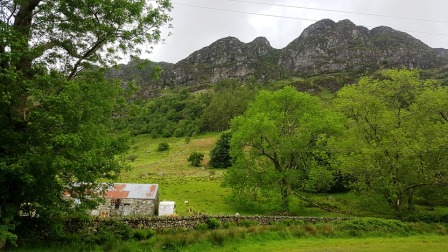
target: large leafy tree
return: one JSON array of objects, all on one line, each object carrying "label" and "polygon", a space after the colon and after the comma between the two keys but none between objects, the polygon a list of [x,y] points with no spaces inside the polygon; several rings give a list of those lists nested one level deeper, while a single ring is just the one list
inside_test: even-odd
[{"label": "large leafy tree", "polygon": [[280,199],[280,206],[283,211],[288,211],[290,196],[293,189],[299,190],[304,188],[307,177],[311,170],[320,169],[327,165],[322,162],[320,152],[324,150],[328,139],[341,128],[340,117],[324,108],[320,103],[318,99],[308,94],[297,92],[293,87],[287,87],[275,92],[261,91],[254,102],[250,104],[246,112],[232,120],[231,128],[232,132],[231,147],[231,155],[234,161],[233,165],[226,174],[225,183],[233,189],[234,196],[240,196],[248,201],[248,196],[254,198],[263,195],[269,195],[273,198]]},{"label": "large leafy tree", "polygon": [[338,108],[349,118],[348,133],[335,149],[340,151],[342,164],[346,172],[356,177],[355,187],[360,190],[374,192],[381,194],[393,210],[400,211],[404,206],[413,209],[413,196],[419,188],[430,187],[447,188],[448,158],[446,152],[448,145],[448,88],[431,81],[421,81],[417,71],[403,70],[388,70],[380,79],[362,78],[358,84],[345,87],[338,92],[336,102]]},{"label": "large leafy tree", "polygon": [[[111,65],[123,55],[129,56],[140,52],[139,44],[155,42],[160,39],[160,27],[170,21],[168,14],[171,7],[169,1],[119,0],[110,1],[94,0],[1,0],[0,5],[0,211],[0,225],[13,224],[19,211],[27,207],[31,215],[40,216],[40,220],[51,219],[51,224],[71,209],[69,204],[60,197],[65,185],[79,181],[86,185],[100,178],[115,177],[123,167],[114,157],[124,149],[123,141],[112,135],[110,121],[120,97],[120,84],[106,80],[100,70],[101,66]],[[82,199],[86,189],[80,187],[76,194]]]}]

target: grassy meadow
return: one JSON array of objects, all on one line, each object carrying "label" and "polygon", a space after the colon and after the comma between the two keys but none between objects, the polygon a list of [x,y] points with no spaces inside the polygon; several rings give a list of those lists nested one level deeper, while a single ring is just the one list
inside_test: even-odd
[{"label": "grassy meadow", "polygon": [[[189,138],[160,138],[154,139],[147,135],[136,136],[131,141],[131,147],[125,156],[130,169],[122,173],[116,182],[127,183],[150,183],[159,184],[159,194],[160,200],[171,200],[177,202],[176,211],[178,215],[185,216],[199,214],[215,215],[219,214],[232,215],[238,212],[243,215],[272,214],[264,209],[251,210],[238,208],[238,206],[229,204],[226,198],[230,195],[231,189],[220,186],[225,169],[208,168],[207,164],[209,160],[209,153],[219,138],[221,133],[211,133]],[[291,201],[291,213],[303,216],[347,216],[347,214],[325,211],[293,197]],[[355,198],[351,194],[314,195],[310,194],[306,196],[313,200],[317,200],[335,208],[343,208]],[[200,152],[205,155],[200,167],[193,167],[187,160],[191,152]],[[165,151],[157,151],[158,145],[163,142],[168,143],[169,149]]]},{"label": "grassy meadow", "polygon": [[[178,215],[209,214],[234,214],[235,210],[227,204],[225,198],[230,194],[230,189],[221,187],[221,178],[225,169],[215,169],[207,168],[207,164],[209,159],[209,152],[214,146],[220,135],[219,133],[214,133],[188,138],[167,138],[153,139],[148,135],[143,135],[133,138],[131,148],[127,154],[127,162],[131,168],[120,175],[119,182],[132,183],[154,183],[159,184],[159,194],[160,200],[176,200],[177,208]],[[200,152],[204,154],[204,159],[200,167],[193,167],[187,160],[189,156],[192,152]],[[158,146],[161,142],[165,142],[169,144],[169,149],[166,151],[157,151]],[[134,161],[130,161],[130,157],[136,157]],[[188,201],[187,205],[184,201]]]},{"label": "grassy meadow", "polygon": [[[380,237],[358,238],[306,238],[282,240],[269,240],[254,242],[234,242],[222,247],[213,247],[205,248],[204,246],[202,251],[214,251],[218,252],[237,251],[250,251],[267,252],[271,251],[296,252],[315,252],[320,251],[343,252],[356,252],[354,251],[374,252],[378,251],[385,252],[405,251],[412,252],[443,252],[448,250],[448,239],[444,236],[421,236],[399,237],[388,238]],[[195,251],[196,247],[192,247],[184,251]]]}]

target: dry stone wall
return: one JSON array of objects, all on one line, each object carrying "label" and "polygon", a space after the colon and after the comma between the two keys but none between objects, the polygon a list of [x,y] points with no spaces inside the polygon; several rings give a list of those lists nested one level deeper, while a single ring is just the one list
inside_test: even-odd
[{"label": "dry stone wall", "polygon": [[[133,228],[139,229],[148,228],[156,230],[171,229],[176,229],[180,228],[187,229],[193,229],[200,224],[206,224],[209,219],[213,218],[219,220],[223,224],[227,222],[238,225],[249,221],[261,225],[268,225],[280,222],[289,221],[301,221],[305,223],[310,223],[327,222],[341,220],[347,220],[351,218],[333,218],[311,217],[278,216],[208,216],[205,215],[201,216],[192,216],[180,217],[176,216],[168,217],[125,217],[112,219],[115,221],[119,220]],[[102,225],[106,225],[112,218],[94,218],[89,225],[93,229]],[[76,231],[77,227],[76,223],[68,223],[67,227],[73,231]]]}]

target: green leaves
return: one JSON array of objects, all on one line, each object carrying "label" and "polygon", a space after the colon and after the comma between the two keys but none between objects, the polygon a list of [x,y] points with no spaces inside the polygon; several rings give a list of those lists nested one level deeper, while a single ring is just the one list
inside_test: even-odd
[{"label": "green leaves", "polygon": [[287,87],[275,92],[261,91],[242,116],[236,117],[231,124],[232,135],[231,146],[231,155],[235,162],[226,175],[226,184],[240,192],[245,191],[256,196],[257,191],[265,191],[272,196],[280,197],[283,210],[288,210],[289,194],[292,189],[303,189],[311,169],[318,168],[329,169],[328,163],[316,161],[318,156],[316,150],[320,148],[325,148],[326,141],[321,140],[336,133],[342,128],[340,117],[336,114],[324,109],[318,99],[308,94],[297,92],[293,87]]},{"label": "green leaves", "polygon": [[417,71],[403,70],[390,70],[385,72],[381,80],[362,78],[357,85],[347,86],[340,90],[335,103],[340,111],[346,115],[349,120],[347,134],[337,145],[336,149],[344,150],[341,154],[340,160],[347,173],[354,174],[357,179],[358,187],[379,192],[383,195],[391,207],[399,211],[405,202],[409,202],[408,207],[412,208],[412,197],[414,190],[424,186],[439,186],[447,183],[441,183],[439,175],[448,172],[445,155],[441,153],[447,149],[447,121],[443,118],[448,108],[446,101],[447,88],[439,86],[434,82],[428,81],[421,81]]},{"label": "green leaves", "polygon": [[[169,22],[170,2],[165,0],[156,1],[155,5],[143,0],[116,0],[112,1],[90,0],[69,0],[53,1],[27,0],[19,1],[7,0],[1,3],[0,18],[0,136],[0,226],[14,224],[20,210],[26,206],[48,226],[57,225],[62,217],[76,210],[62,195],[68,185],[77,182],[93,186],[98,180],[115,178],[124,167],[118,155],[127,149],[126,138],[112,132],[112,117],[118,115],[117,106],[125,95],[119,83],[106,80],[100,67],[112,65],[125,54],[130,56],[139,53],[141,44],[157,42],[160,38],[160,28]],[[95,196],[88,200],[86,188],[72,188],[72,194],[80,196],[82,207],[94,207]]]}]

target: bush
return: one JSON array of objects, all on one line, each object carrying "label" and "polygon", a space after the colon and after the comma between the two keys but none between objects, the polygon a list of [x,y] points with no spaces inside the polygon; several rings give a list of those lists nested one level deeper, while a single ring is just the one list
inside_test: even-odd
[{"label": "bush", "polygon": [[150,238],[156,234],[156,233],[154,230],[150,229],[141,229],[139,230],[135,230],[134,234],[134,238],[137,240],[145,240]]},{"label": "bush", "polygon": [[219,229],[222,225],[221,221],[215,218],[209,218],[209,220],[208,218],[206,222],[207,224],[209,229]]},{"label": "bush", "polygon": [[195,167],[199,167],[205,155],[199,152],[194,152],[188,157],[187,161],[189,161],[191,165]]},{"label": "bush", "polygon": [[244,219],[243,221],[242,219],[239,223],[239,227],[240,226],[246,227],[255,226],[259,224],[258,221],[254,220],[250,220]]},{"label": "bush", "polygon": [[199,230],[206,230],[208,229],[208,225],[205,223],[201,223],[197,224],[194,228],[194,229]]},{"label": "bush", "polygon": [[416,222],[435,223],[440,223],[440,222],[444,223],[448,223],[448,214],[443,214],[431,213],[419,212],[421,213],[416,213],[410,214],[402,218],[404,221],[411,222]]},{"label": "bush", "polygon": [[5,225],[0,225],[0,250],[6,245],[16,245],[17,237],[17,236],[9,231],[12,229]]},{"label": "bush", "polygon": [[210,239],[212,243],[212,244],[216,245],[221,246],[223,245],[225,241],[228,236],[227,232],[224,230],[217,230],[210,233]]},{"label": "bush", "polygon": [[223,227],[227,229],[238,226],[236,224],[236,223],[229,221],[227,221],[223,223]]},{"label": "bush", "polygon": [[342,223],[342,227],[347,230],[353,235],[361,235],[365,232],[369,233],[373,232],[374,233],[394,233],[407,234],[410,230],[409,225],[405,223],[398,220],[385,219],[377,218],[357,218],[355,219],[349,220]]},{"label": "bush", "polygon": [[136,160],[138,156],[135,154],[131,154],[127,156],[126,159],[132,162]]},{"label": "bush", "polygon": [[160,152],[165,151],[169,149],[169,144],[165,142],[160,142],[162,143],[159,143],[157,150],[158,151]]}]

